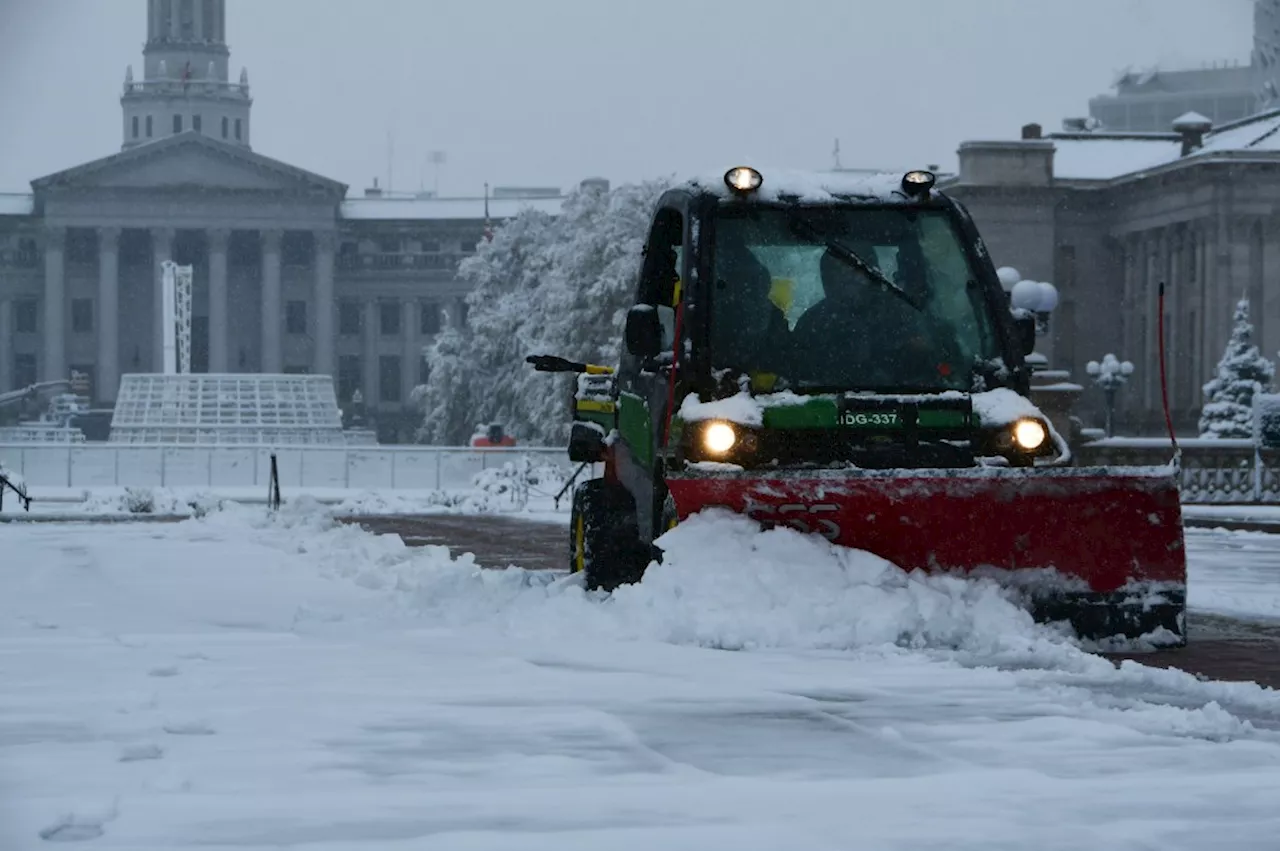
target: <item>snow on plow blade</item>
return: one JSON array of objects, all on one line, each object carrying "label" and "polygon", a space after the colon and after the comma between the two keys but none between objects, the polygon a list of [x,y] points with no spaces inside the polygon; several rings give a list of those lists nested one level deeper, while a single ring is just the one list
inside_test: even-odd
[{"label": "snow on plow blade", "polygon": [[750,472],[692,469],[668,475],[667,482],[681,520],[705,508],[723,507],[767,525],[782,525],[824,536],[836,544],[869,551],[907,570],[988,575],[1024,591],[1038,621],[1069,620],[1083,638],[1138,637],[1165,629],[1164,643],[1183,643],[1186,565],[1177,477],[1172,468],[983,468],[956,470],[795,470]]}]

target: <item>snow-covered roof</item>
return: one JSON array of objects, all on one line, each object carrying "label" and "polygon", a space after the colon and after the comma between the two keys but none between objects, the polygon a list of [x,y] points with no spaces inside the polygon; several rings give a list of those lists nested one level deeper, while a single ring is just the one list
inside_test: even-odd
[{"label": "snow-covered roof", "polygon": [[[341,218],[348,220],[482,220],[485,214],[485,200],[481,197],[468,198],[414,197],[361,197],[344,200],[340,208]],[[510,219],[527,207],[551,214],[558,214],[565,199],[561,197],[547,198],[492,198],[488,200],[489,217],[494,220]]]},{"label": "snow-covered roof", "polygon": [[34,212],[34,196],[30,194],[10,193],[0,193],[0,215],[28,216]]},{"label": "snow-covered roof", "polygon": [[[752,165],[762,176],[762,184],[751,196],[754,200],[770,201],[798,199],[802,203],[818,203],[851,197],[871,200],[904,202],[910,200],[902,191],[902,181],[905,171],[870,174],[860,172],[806,171]],[[685,185],[727,198],[733,194],[724,181],[727,168],[717,172],[698,175],[689,179]]]},{"label": "snow-covered roof", "polygon": [[1232,151],[1280,151],[1280,110],[1273,110],[1254,117],[1226,124],[1205,135],[1203,148],[1198,154]]},{"label": "snow-covered roof", "polygon": [[1181,139],[1175,133],[1092,133],[1088,132],[1052,134],[1046,137],[1054,146],[1054,177],[1061,180],[1108,181],[1182,161],[1191,162],[1196,159],[1231,152],[1280,153],[1280,110],[1274,110],[1212,129],[1204,135],[1200,149],[1183,158]]},{"label": "snow-covered roof", "polygon": [[1049,137],[1055,148],[1053,169],[1055,178],[1067,180],[1108,180],[1161,165],[1176,159],[1180,153],[1180,143],[1158,137],[1138,139],[1104,138],[1090,138],[1088,133],[1061,138]]}]

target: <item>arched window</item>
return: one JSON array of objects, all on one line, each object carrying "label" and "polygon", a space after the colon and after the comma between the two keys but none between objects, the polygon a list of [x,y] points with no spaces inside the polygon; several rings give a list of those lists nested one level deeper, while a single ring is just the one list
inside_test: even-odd
[{"label": "arched window", "polygon": [[173,133],[176,134],[183,132],[183,117],[179,114],[175,114],[173,117]]},{"label": "arched window", "polygon": [[140,122],[139,117],[135,115],[132,118],[132,138],[135,139],[139,138],[140,132]]},{"label": "arched window", "polygon": [[221,136],[223,139],[227,139],[229,134],[229,121],[228,117],[224,116],[221,119]]},{"label": "arched window", "polygon": [[145,134],[147,138],[151,138],[153,135],[153,117],[149,114],[145,119]]}]

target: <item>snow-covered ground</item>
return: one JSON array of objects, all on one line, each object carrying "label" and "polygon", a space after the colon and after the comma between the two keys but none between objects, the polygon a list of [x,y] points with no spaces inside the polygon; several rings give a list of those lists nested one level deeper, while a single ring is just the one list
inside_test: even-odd
[{"label": "snow-covered ground", "polygon": [[1188,604],[1192,609],[1248,619],[1280,619],[1280,535],[1262,533],[1191,529],[1186,532],[1188,552]]},{"label": "snow-covered ground", "polygon": [[[8,525],[0,593],[0,848],[24,851],[58,840],[89,840],[93,849],[325,849],[881,849],[1274,848],[1280,817],[1280,694],[1249,684],[1201,683],[1181,673],[1106,662],[1033,625],[987,584],[907,577],[882,562],[783,530],[757,534],[740,518],[708,517],[685,524],[669,535],[667,562],[609,600],[587,596],[573,578],[518,570],[482,571],[438,548],[406,549],[397,539],[324,523],[322,512],[299,501],[270,521],[261,508],[232,508],[178,525]],[[1210,576],[1208,535],[1192,535],[1196,574]]]},{"label": "snow-covered ground", "polygon": [[1245,521],[1249,521],[1280,524],[1280,505],[1228,505],[1183,505],[1182,510],[1185,518]]}]

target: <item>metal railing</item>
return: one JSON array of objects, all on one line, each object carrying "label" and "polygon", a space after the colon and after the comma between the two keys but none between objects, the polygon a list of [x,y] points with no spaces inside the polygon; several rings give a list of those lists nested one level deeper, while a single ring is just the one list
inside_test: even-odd
[{"label": "metal railing", "polygon": [[0,463],[21,476],[30,487],[88,489],[99,487],[131,487],[218,488],[267,487],[273,452],[277,457],[279,486],[286,491],[291,488],[342,489],[368,489],[461,490],[473,488],[476,474],[527,458],[536,464],[554,464],[563,468],[568,476],[574,468],[564,448],[533,447],[489,448],[414,446],[285,446],[250,445],[209,447],[170,445],[88,443],[71,445],[0,444]]},{"label": "metal railing", "polygon": [[[577,465],[570,463],[564,447],[517,447],[487,448],[420,446],[297,446],[241,445],[217,447],[89,442],[73,444],[0,443],[0,462],[34,488],[82,488],[135,486],[235,488],[268,486],[272,453],[276,455],[280,488],[458,490],[471,489],[477,474],[527,457],[536,464],[556,464],[571,476]],[[1180,440],[1182,501],[1188,504],[1280,504],[1280,449],[1258,448],[1249,440]],[[1120,438],[1093,442],[1076,449],[1076,462],[1082,465],[1164,465],[1173,455],[1168,440]]]},{"label": "metal railing", "polygon": [[216,80],[194,78],[189,80],[171,79],[126,82],[123,87],[124,95],[161,92],[162,93],[189,93],[193,92],[218,93],[239,98],[248,98],[250,86]]},{"label": "metal railing", "polygon": [[[1180,480],[1183,502],[1187,504],[1280,504],[1280,449],[1259,448],[1252,440],[1178,439],[1182,450]],[[1170,463],[1173,453],[1170,441],[1159,438],[1111,438],[1088,443],[1076,450],[1076,461],[1081,465],[1157,466]]]},{"label": "metal railing", "polygon": [[448,252],[434,253],[402,253],[374,252],[376,253],[340,254],[336,259],[336,266],[342,271],[370,270],[383,271],[453,271],[466,255]]}]

